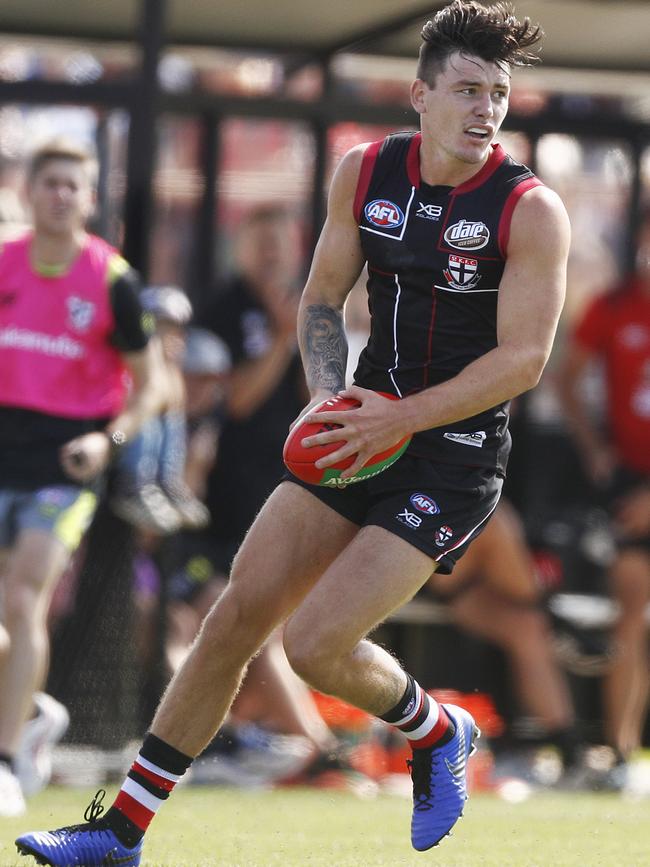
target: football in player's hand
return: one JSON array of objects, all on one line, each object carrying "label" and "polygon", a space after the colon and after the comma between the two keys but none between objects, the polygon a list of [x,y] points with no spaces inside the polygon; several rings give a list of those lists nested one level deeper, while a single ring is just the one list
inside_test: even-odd
[{"label": "football in player's hand", "polygon": [[[402,455],[412,438],[408,435],[391,447],[375,455],[351,478],[340,478],[342,472],[353,464],[356,456],[350,456],[338,461],[335,465],[320,469],[315,466],[317,461],[340,448],[343,441],[333,442],[308,448],[302,447],[302,440],[310,436],[334,429],[341,426],[327,422],[319,423],[298,421],[290,432],[284,445],[283,456],[285,464],[290,471],[301,480],[311,484],[340,488],[378,474],[393,464]],[[330,412],[355,409],[361,405],[356,399],[336,396],[325,400],[311,409],[309,413]],[[397,399],[390,395],[382,395],[393,399]]]}]

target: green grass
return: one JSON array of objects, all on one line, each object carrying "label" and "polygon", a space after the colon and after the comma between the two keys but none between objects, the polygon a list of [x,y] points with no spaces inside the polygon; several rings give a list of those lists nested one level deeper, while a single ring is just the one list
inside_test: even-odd
[{"label": "green grass", "polygon": [[[155,820],[147,840],[142,867],[265,867],[272,864],[293,867],[374,867],[378,865],[443,865],[447,867],[612,867],[645,867],[650,864],[650,809],[648,801],[630,801],[614,795],[540,794],[521,804],[511,805],[489,795],[473,796],[452,838],[425,855],[411,851],[408,834],[410,807],[406,799],[384,796],[366,802],[351,795],[311,790],[293,790],[270,792],[242,792],[228,789],[188,788],[177,791]],[[93,791],[50,788],[32,801],[27,815],[19,819],[0,819],[0,867],[27,867],[35,862],[15,855],[14,836],[29,829],[43,829],[79,822]]]}]

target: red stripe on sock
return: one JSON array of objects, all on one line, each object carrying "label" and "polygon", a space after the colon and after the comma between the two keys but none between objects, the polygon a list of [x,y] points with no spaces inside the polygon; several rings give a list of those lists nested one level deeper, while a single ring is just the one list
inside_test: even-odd
[{"label": "red stripe on sock", "polygon": [[123,791],[120,791],[113,805],[117,809],[121,812],[142,831],[146,831],[153,818],[155,813],[150,810],[127,793]]},{"label": "red stripe on sock", "polygon": [[450,725],[449,719],[443,708],[440,705],[438,719],[430,732],[419,739],[409,741],[412,748],[417,749],[427,748],[435,745],[435,743],[441,739],[448,730]]},{"label": "red stripe on sock", "polygon": [[143,776],[165,791],[171,792],[175,786],[175,782],[158,775],[154,772],[142,766],[136,761],[132,766],[132,770]]}]

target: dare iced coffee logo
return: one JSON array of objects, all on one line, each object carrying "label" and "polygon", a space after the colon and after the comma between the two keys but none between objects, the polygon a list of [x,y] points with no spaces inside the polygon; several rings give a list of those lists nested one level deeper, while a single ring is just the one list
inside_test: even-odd
[{"label": "dare iced coffee logo", "polygon": [[447,244],[455,249],[466,250],[476,250],[484,247],[488,242],[490,235],[488,228],[482,221],[469,221],[462,219],[447,228],[444,234],[444,238]]}]

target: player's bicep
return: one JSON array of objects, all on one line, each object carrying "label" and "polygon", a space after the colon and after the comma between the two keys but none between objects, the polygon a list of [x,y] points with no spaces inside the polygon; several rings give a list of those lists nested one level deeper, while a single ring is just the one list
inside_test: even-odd
[{"label": "player's bicep", "polygon": [[327,217],[315,251],[303,298],[303,303],[325,303],[338,307],[342,306],[350,290],[358,278],[365,264],[360,241],[358,228],[353,211],[353,203],[363,152],[362,148],[355,148],[343,158],[332,180],[328,202]]},{"label": "player's bicep", "polygon": [[538,359],[542,368],[550,353],[566,292],[566,270],[570,239],[570,228],[567,214],[559,197],[548,188],[538,187],[525,194],[517,206],[513,215],[506,265],[499,289],[497,328],[499,345],[510,345],[530,353],[531,357]]}]

